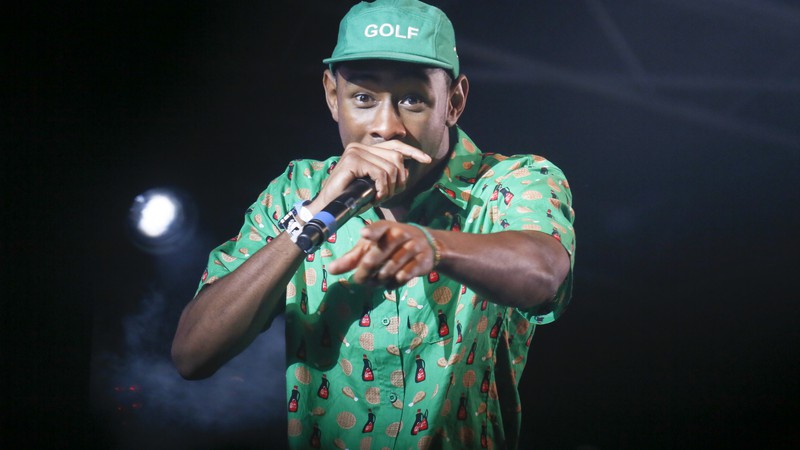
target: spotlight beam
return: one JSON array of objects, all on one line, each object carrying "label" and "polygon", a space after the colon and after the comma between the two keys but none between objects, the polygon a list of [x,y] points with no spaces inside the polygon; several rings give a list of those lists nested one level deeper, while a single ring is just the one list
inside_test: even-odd
[{"label": "spotlight beam", "polygon": [[587,7],[594,16],[612,47],[620,57],[634,78],[638,80],[647,87],[647,74],[643,65],[635,53],[625,37],[608,12],[607,8],[602,4],[600,0],[586,0]]},{"label": "spotlight beam", "polygon": [[[647,93],[622,85],[605,83],[581,72],[564,68],[550,63],[533,59],[472,41],[462,40],[459,45],[462,53],[471,55],[477,60],[483,61],[500,66],[492,73],[511,72],[507,77],[496,76],[493,80],[516,81],[525,84],[556,84],[610,98],[625,103],[738,135],[742,135],[790,148],[800,148],[800,135],[746,120],[740,120],[718,112],[699,107],[693,104],[677,101],[652,93]],[[492,76],[485,72],[484,75]]]}]

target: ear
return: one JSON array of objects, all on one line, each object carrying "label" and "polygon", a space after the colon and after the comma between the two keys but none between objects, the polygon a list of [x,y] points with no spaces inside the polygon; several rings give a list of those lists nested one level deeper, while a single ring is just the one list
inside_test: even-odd
[{"label": "ear", "polygon": [[333,74],[330,69],[326,69],[323,74],[323,86],[327,105],[334,121],[338,122],[338,105],[337,88],[336,75]]},{"label": "ear", "polygon": [[465,109],[469,88],[469,83],[465,75],[460,75],[451,85],[447,117],[447,126],[451,127],[455,125]]}]

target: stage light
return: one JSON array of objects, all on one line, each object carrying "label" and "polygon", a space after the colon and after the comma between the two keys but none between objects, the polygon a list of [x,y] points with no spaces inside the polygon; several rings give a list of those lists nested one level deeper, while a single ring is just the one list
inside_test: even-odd
[{"label": "stage light", "polygon": [[155,194],[148,198],[143,195],[138,196],[134,202],[143,204],[139,217],[137,226],[140,232],[151,238],[156,238],[162,236],[169,228],[173,223],[176,217],[176,212],[180,206],[173,197],[162,194]]},{"label": "stage light", "polygon": [[130,209],[128,225],[132,241],[140,248],[151,253],[163,253],[171,251],[191,237],[194,230],[194,218],[193,209],[186,195],[175,190],[163,188],[154,188],[136,196]]}]

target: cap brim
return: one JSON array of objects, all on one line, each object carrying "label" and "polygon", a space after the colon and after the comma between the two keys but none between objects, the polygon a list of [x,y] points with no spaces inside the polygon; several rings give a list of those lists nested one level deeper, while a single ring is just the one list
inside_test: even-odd
[{"label": "cap brim", "polygon": [[369,60],[373,59],[380,60],[387,60],[412,63],[435,67],[453,71],[453,66],[434,59],[421,56],[392,52],[373,52],[365,53],[361,53],[350,55],[343,55],[327,58],[322,61],[325,64],[333,64],[342,62],[362,60]]}]

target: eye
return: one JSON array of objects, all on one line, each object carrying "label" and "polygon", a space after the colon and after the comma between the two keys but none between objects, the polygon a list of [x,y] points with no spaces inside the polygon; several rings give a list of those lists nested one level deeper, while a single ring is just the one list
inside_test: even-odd
[{"label": "eye", "polygon": [[353,97],[355,104],[360,107],[366,107],[370,106],[374,103],[374,99],[371,95],[364,93],[356,93]]},{"label": "eye", "polygon": [[424,107],[425,101],[423,97],[419,95],[415,94],[408,94],[400,100],[399,104],[404,107],[410,109],[414,110],[418,110]]}]

